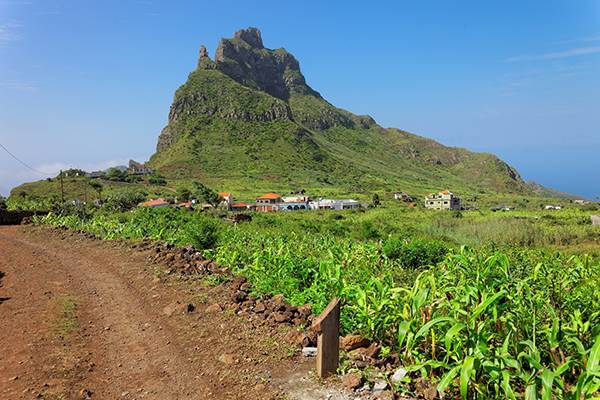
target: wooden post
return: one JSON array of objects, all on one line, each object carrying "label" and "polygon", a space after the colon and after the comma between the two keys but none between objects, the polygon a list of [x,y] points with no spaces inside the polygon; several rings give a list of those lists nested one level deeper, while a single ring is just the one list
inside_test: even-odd
[{"label": "wooden post", "polygon": [[334,298],[322,313],[313,323],[312,328],[318,333],[317,344],[317,374],[321,379],[337,371],[339,360],[339,341],[340,319],[340,298]]}]

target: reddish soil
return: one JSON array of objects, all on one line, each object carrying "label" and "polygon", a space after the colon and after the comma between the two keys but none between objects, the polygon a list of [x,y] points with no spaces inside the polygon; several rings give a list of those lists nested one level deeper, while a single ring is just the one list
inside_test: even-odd
[{"label": "reddish soil", "polygon": [[[214,304],[227,304],[226,292],[221,285],[205,279],[185,279],[176,275],[165,276],[157,266],[147,262],[151,251],[134,249],[128,243],[93,240],[75,233],[32,227],[0,227],[0,399],[207,399],[273,399],[286,397],[279,385],[293,377],[304,376],[312,365],[300,359],[296,348],[286,342],[287,327],[254,326],[226,306],[220,311]],[[194,304],[194,310],[187,310],[187,304]]]}]

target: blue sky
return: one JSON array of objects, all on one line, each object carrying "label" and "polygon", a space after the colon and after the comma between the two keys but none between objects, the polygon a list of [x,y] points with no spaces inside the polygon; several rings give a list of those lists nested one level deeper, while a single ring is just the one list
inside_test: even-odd
[{"label": "blue sky", "polygon": [[[199,47],[204,42],[212,55],[220,37],[231,37],[236,29],[251,26],[260,27],[266,47],[285,47],[297,57],[309,84],[333,104],[359,114],[371,114],[382,126],[397,127],[438,140],[444,144],[495,153],[518,169],[526,180],[532,179],[550,187],[594,198],[600,194],[600,1],[401,1],[124,1],[38,1],[0,0],[0,143],[38,170],[51,173],[71,165],[93,170],[133,158],[145,160],[153,153],[159,131],[165,125],[173,93],[195,66]],[[13,185],[40,177],[0,151],[0,193],[6,195]]]}]

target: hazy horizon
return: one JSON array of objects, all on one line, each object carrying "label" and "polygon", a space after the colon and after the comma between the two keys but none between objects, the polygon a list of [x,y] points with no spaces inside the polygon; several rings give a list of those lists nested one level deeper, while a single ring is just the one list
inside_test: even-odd
[{"label": "hazy horizon", "polygon": [[[220,37],[231,37],[237,29],[253,26],[260,28],[267,48],[284,47],[297,57],[308,83],[332,104],[358,114],[369,114],[382,126],[395,127],[437,140],[443,144],[493,153],[516,168],[524,178],[558,190],[596,199],[600,194],[600,114],[600,3],[559,1],[526,3],[511,1],[496,5],[476,3],[420,5],[382,5],[353,2],[305,2],[302,7],[270,1],[256,5],[229,1],[211,5],[182,1],[176,4],[156,1],[106,1],[101,4],[66,1],[37,2],[0,0],[0,143],[36,170],[54,174],[61,168],[78,167],[89,170],[126,163],[128,159],[147,160],[153,152],[160,130],[164,127],[175,90],[195,67],[200,44],[205,44],[212,56]],[[11,188],[26,181],[44,178],[15,161],[0,149],[0,193],[6,196]]]}]

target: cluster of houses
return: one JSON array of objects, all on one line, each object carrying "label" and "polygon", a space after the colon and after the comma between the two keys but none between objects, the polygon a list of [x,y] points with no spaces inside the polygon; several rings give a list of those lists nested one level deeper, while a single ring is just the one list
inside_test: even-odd
[{"label": "cluster of houses", "polygon": [[[343,210],[364,208],[366,206],[353,199],[342,200],[326,199],[313,199],[304,195],[285,197],[279,194],[270,192],[255,198],[255,203],[235,202],[232,193],[220,192],[219,196],[222,200],[218,207],[231,211],[242,212],[247,211],[268,212],[289,211],[312,210]],[[171,207],[208,209],[213,207],[212,205],[200,203],[195,200],[177,203],[171,203],[163,199],[156,199],[140,203],[141,207],[159,208],[160,207]]]},{"label": "cluster of houses", "polygon": [[[117,169],[123,172],[127,172],[133,175],[148,175],[152,173],[152,169],[143,163],[138,162],[134,160],[129,160],[128,166],[120,165],[122,166],[111,167]],[[90,178],[94,179],[97,178],[101,178],[105,176],[108,170],[102,171],[93,171],[85,174]]]},{"label": "cluster of houses", "polygon": [[[222,200],[218,207],[230,211],[241,212],[248,211],[267,212],[313,210],[344,210],[366,208],[367,206],[354,199],[313,199],[303,194],[291,196],[283,196],[277,193],[270,192],[255,198],[255,202],[251,203],[241,202],[236,202],[231,193],[222,192],[218,194]],[[437,193],[433,193],[425,197],[425,208],[439,210],[461,210],[461,198],[447,190]],[[213,207],[212,205],[200,203],[195,200],[183,202],[172,202],[159,198],[140,203],[141,207],[157,208],[162,207],[171,207],[207,209]],[[403,192],[393,193],[394,199],[414,204],[411,196]]]}]

